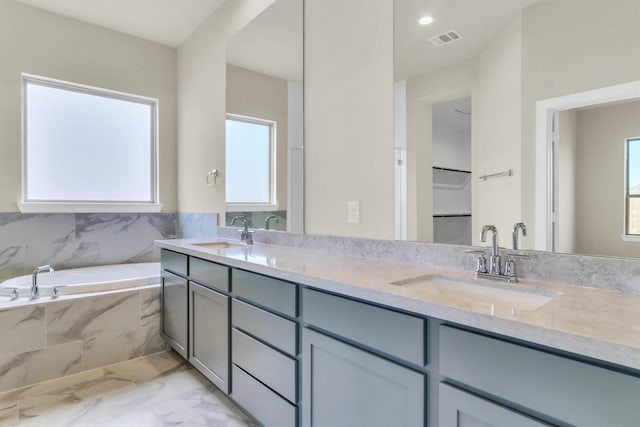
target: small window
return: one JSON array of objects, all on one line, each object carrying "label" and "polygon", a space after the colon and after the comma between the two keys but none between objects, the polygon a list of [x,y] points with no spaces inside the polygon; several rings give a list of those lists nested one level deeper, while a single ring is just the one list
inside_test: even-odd
[{"label": "small window", "polygon": [[156,122],[157,100],[38,77],[23,75],[23,124],[24,174],[23,197],[24,203],[117,204],[157,204],[156,164]]},{"label": "small window", "polygon": [[244,205],[272,205],[276,204],[275,185],[275,149],[274,145],[276,128],[275,122],[264,120],[233,115],[227,115],[226,124],[226,203]]},{"label": "small window", "polygon": [[640,137],[626,140],[626,227],[625,234],[632,236],[640,236]]}]

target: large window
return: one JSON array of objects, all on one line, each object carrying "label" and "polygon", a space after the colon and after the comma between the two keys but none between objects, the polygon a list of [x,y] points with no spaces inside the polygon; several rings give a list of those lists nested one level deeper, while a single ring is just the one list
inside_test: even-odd
[{"label": "large window", "polygon": [[43,203],[50,204],[157,204],[156,164],[156,122],[157,100],[32,76],[23,75],[23,123],[24,174],[23,191],[24,205]]},{"label": "large window", "polygon": [[227,115],[226,126],[226,204],[251,205],[272,205],[276,204],[275,187],[275,123],[270,121],[233,115]]},{"label": "large window", "polygon": [[640,236],[640,137],[638,138],[628,139],[626,142],[626,226],[625,235]]}]

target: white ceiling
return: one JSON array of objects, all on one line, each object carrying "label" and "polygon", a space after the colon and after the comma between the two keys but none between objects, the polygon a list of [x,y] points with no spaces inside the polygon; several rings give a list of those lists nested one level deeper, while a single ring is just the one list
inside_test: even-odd
[{"label": "white ceiling", "polygon": [[303,77],[303,0],[277,0],[263,12],[229,40],[227,47],[227,62],[248,69],[287,80],[302,81]]},{"label": "white ceiling", "polygon": [[[403,80],[411,76],[436,70],[475,56],[512,20],[516,17],[519,10],[540,0],[395,0],[395,80]],[[453,43],[438,47],[430,43],[427,39],[450,30],[457,30],[463,38]],[[435,20],[430,26],[420,26],[417,21],[420,17],[426,15],[432,16]]]},{"label": "white ceiling", "polygon": [[15,0],[22,3],[121,32],[173,47],[177,47],[185,41],[225,0]]},{"label": "white ceiling", "polygon": [[[400,80],[448,66],[477,55],[517,14],[521,9],[540,0],[395,0],[395,79]],[[177,48],[226,0],[15,0],[22,3]],[[230,40],[227,53],[229,63],[288,80],[302,80],[302,0],[278,0]],[[429,42],[428,38],[452,29],[460,32],[464,39],[438,48]],[[435,20],[430,26],[419,26],[417,20],[422,15],[432,15]]]}]

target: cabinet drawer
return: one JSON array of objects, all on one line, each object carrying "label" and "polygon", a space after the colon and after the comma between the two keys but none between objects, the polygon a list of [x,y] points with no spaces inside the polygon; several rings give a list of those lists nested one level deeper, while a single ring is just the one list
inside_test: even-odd
[{"label": "cabinet drawer", "polygon": [[189,278],[208,287],[226,292],[229,292],[229,268],[225,266],[196,258],[190,257],[189,260]]},{"label": "cabinet drawer", "polygon": [[166,249],[161,249],[161,265],[162,269],[184,276],[188,275],[187,274],[187,257],[186,255],[171,251]]},{"label": "cabinet drawer", "polygon": [[296,296],[297,285],[291,283],[249,272],[234,269],[232,275],[232,285],[234,294],[268,308],[292,317],[297,317]]},{"label": "cabinet drawer", "polygon": [[296,323],[238,300],[234,299],[232,303],[232,322],[234,326],[268,343],[293,356],[297,355],[296,334]]},{"label": "cabinet drawer", "polygon": [[420,366],[425,365],[426,345],[426,320],[364,303],[354,301],[304,288],[302,301],[303,307],[303,318],[304,322],[397,357]]},{"label": "cabinet drawer", "polygon": [[555,355],[442,325],[440,329],[440,370],[442,375],[506,400],[570,424],[585,426],[640,426],[640,379],[632,376]]},{"label": "cabinet drawer", "polygon": [[232,336],[232,357],[233,363],[237,365],[293,403],[297,402],[296,389],[297,384],[296,377],[296,361],[276,351],[254,339],[240,332],[236,329],[233,329]]},{"label": "cabinet drawer", "polygon": [[544,424],[536,420],[501,406],[492,402],[462,391],[446,384],[439,383],[439,421],[438,425],[455,427],[476,426],[509,427],[550,427],[550,424]]},{"label": "cabinet drawer", "polygon": [[292,427],[296,426],[296,407],[280,397],[238,367],[233,364],[232,371],[232,398],[261,423],[266,427]]}]

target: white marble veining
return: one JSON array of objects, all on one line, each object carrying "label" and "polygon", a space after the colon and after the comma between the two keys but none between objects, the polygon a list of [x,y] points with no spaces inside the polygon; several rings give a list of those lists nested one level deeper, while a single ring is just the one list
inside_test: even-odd
[{"label": "white marble veining", "polygon": [[45,305],[38,304],[0,310],[0,356],[31,351],[44,348],[45,344]]},{"label": "white marble veining", "polygon": [[90,337],[126,331],[140,327],[140,297],[138,291],[131,291],[105,295],[98,297],[92,297],[52,302],[46,305],[46,339],[47,345],[52,345],[84,339]]},{"label": "white marble veining", "polygon": [[180,212],[177,215],[177,223],[178,227],[177,236],[181,238],[191,238],[198,237],[215,238],[217,234],[218,213],[202,213]]},{"label": "white marble veining", "polygon": [[[468,304],[469,297],[460,292],[448,291],[440,294],[426,291],[423,287],[399,286],[391,283],[411,278],[432,274],[438,274],[473,281],[472,270],[446,269],[431,262],[399,262],[391,256],[384,260],[382,256],[369,258],[336,254],[332,252],[272,244],[236,245],[211,249],[191,244],[203,239],[156,241],[159,246],[228,265],[405,310],[517,338],[640,370],[640,295],[627,294],[612,290],[543,281],[523,280],[521,285],[561,294],[550,302],[531,310],[511,309],[494,310],[493,306]],[[361,246],[363,252],[373,250],[368,246],[378,247],[378,256],[391,248],[387,242],[346,239],[334,239],[340,247],[336,252],[355,251]],[[408,244],[407,248],[418,248],[419,244]],[[334,238],[319,239],[328,244]]]},{"label": "white marble veining", "polygon": [[49,347],[39,350],[14,354],[6,356],[0,356],[0,391],[8,390],[26,385],[32,384],[67,375],[78,373],[81,369],[81,342],[72,342]]},{"label": "white marble veining", "polygon": [[[54,300],[46,296],[34,301],[24,298],[2,303],[0,312],[0,392],[46,380],[72,374],[84,370],[90,369],[166,350],[166,343],[161,339],[159,307],[160,284],[156,283],[138,288],[81,294],[63,295]],[[141,278],[132,277],[132,281],[143,281],[149,265],[144,263],[139,272]],[[0,408],[0,420],[5,416],[10,417],[11,408],[6,409]]]},{"label": "white marble veining", "polygon": [[164,350],[166,346],[160,334],[159,324],[154,326],[117,333],[102,335],[83,340],[82,345],[82,369],[87,370],[105,366],[150,354],[156,353]]},{"label": "white marble veining", "polygon": [[0,394],[0,426],[100,426],[107,427],[142,426],[147,427],[180,425],[194,426],[247,427],[254,425],[227,398],[214,388],[198,373],[179,357],[171,353],[163,352],[152,355],[15,390]]},{"label": "white marble veining", "polygon": [[160,298],[161,296],[160,287],[148,289],[140,291],[141,313],[141,326],[146,327],[160,324],[161,309]]},{"label": "white marble veining", "polygon": [[51,264],[57,269],[130,262],[158,262],[159,254],[153,244],[154,240],[176,237],[176,213],[104,214],[83,213],[53,214],[0,213],[0,281],[13,277],[29,273],[38,265]]}]

